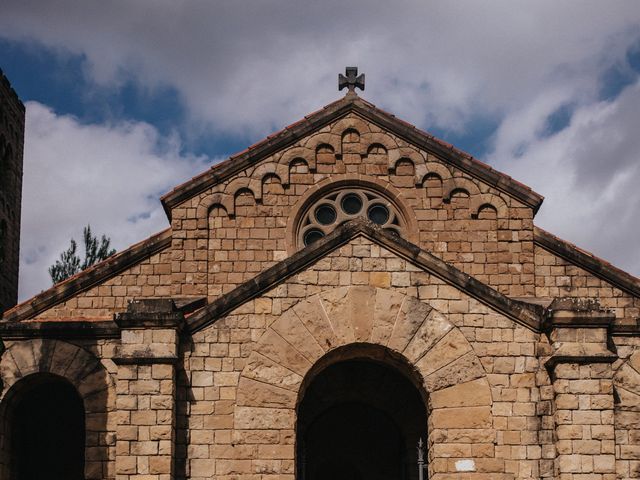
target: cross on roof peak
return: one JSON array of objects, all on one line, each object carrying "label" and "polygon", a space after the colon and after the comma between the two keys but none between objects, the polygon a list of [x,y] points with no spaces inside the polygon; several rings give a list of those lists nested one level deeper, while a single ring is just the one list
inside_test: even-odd
[{"label": "cross on roof peak", "polygon": [[354,93],[355,95],[355,88],[360,88],[363,92],[365,88],[365,77],[364,73],[358,76],[358,67],[345,67],[345,75],[339,73],[339,91],[346,87],[348,90],[347,94]]}]

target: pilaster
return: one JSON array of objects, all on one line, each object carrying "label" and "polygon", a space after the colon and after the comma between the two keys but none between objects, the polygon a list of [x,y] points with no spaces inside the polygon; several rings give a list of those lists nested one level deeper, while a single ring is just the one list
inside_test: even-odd
[{"label": "pilaster", "polygon": [[556,450],[555,471],[557,480],[615,480],[615,470],[614,405],[612,364],[618,357],[609,347],[609,328],[615,317],[611,311],[601,309],[597,302],[566,298],[555,300],[549,308],[547,327],[553,350],[552,356],[545,362],[552,378],[554,393]]},{"label": "pilaster", "polygon": [[118,365],[117,398],[118,419],[116,453],[116,480],[174,480],[175,429],[176,423],[175,401],[176,385],[175,364],[178,358],[178,338],[184,315],[177,310],[172,300],[164,299],[131,301],[126,313],[116,315],[115,321],[121,329],[121,344],[116,361]]}]

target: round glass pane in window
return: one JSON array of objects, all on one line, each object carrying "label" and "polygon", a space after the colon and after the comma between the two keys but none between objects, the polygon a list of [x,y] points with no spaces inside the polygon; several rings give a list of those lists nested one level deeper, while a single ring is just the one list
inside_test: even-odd
[{"label": "round glass pane in window", "polygon": [[360,212],[362,208],[363,203],[359,195],[353,193],[349,193],[342,198],[341,204],[343,211],[349,215],[354,215]]},{"label": "round glass pane in window", "polygon": [[320,239],[324,236],[323,232],[317,229],[309,229],[304,235],[303,239],[305,246],[307,246],[315,242]]},{"label": "round glass pane in window", "polygon": [[323,225],[329,225],[335,222],[337,215],[335,210],[332,206],[325,204],[318,206],[315,210],[315,216],[318,222]]},{"label": "round glass pane in window", "polygon": [[389,211],[387,207],[379,204],[375,204],[368,208],[368,218],[373,222],[379,225],[383,225],[388,222],[389,216]]}]

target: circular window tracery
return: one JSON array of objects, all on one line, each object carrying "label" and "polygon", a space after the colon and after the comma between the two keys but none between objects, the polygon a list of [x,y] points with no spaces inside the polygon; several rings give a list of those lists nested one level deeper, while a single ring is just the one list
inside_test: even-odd
[{"label": "circular window tracery", "polygon": [[361,189],[347,189],[331,192],[313,203],[306,211],[302,218],[298,234],[298,241],[301,246],[307,246],[328,234],[341,224],[352,219],[364,217],[388,231],[399,235],[404,226],[397,208],[387,199],[375,191],[359,188]]}]

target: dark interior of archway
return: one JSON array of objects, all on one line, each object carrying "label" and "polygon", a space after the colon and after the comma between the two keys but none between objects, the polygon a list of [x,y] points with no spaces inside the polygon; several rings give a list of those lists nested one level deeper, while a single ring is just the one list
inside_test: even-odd
[{"label": "dark interior of archway", "polygon": [[307,389],[298,410],[297,441],[297,478],[304,480],[412,480],[418,479],[417,454],[416,448],[419,438],[426,440],[427,418],[424,403],[418,391],[408,379],[394,368],[370,361],[350,360],[329,366],[315,377]]},{"label": "dark interior of archway", "polygon": [[15,408],[12,413],[11,427],[11,480],[79,480],[84,478],[84,459],[85,427],[83,402],[73,386],[60,379],[45,378],[17,393]]}]

